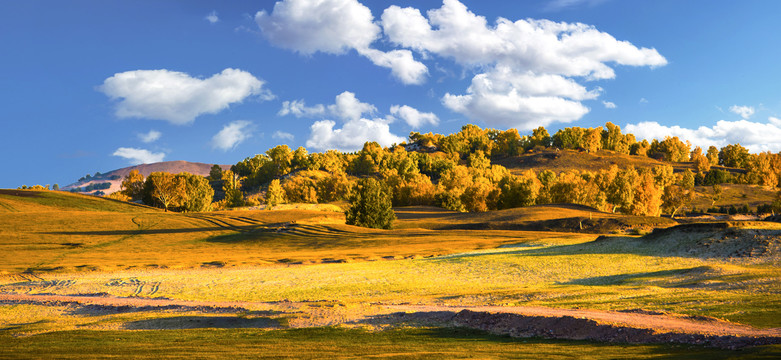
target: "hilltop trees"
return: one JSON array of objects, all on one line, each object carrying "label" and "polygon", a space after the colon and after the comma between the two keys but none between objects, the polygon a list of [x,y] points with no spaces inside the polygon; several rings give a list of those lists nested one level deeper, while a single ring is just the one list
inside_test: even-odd
[{"label": "hilltop trees", "polygon": [[732,144],[722,147],[718,155],[719,160],[719,164],[728,167],[745,168],[748,163],[750,158],[748,150],[744,147],[739,144]]},{"label": "hilltop trees", "polygon": [[[384,188],[393,206],[434,205],[457,211],[480,211],[552,203],[575,203],[594,207],[600,210],[643,215],[659,215],[662,209],[676,215],[694,192],[691,184],[708,185],[730,182],[777,186],[781,180],[781,155],[768,153],[752,155],[739,145],[728,145],[719,150],[711,145],[705,153],[699,146],[692,151],[690,143],[675,137],[668,137],[663,140],[638,140],[631,134],[623,134],[620,127],[608,122],[602,127],[589,128],[571,127],[558,130],[552,137],[544,127],[535,128],[530,135],[522,135],[515,129],[482,129],[470,123],[451,135],[410,133],[408,142],[419,146],[394,146],[386,148],[375,142],[366,142],[360,151],[347,153],[331,150],[321,153],[310,153],[302,146],[293,151],[286,145],[275,146],[262,154],[249,157],[232,166],[233,177],[224,181],[227,206],[243,206],[242,193],[261,192],[265,187],[268,204],[278,200],[267,198],[281,190],[287,201],[315,203],[335,201],[357,196],[349,193],[357,188],[354,182],[372,178]],[[543,161],[559,158],[551,152],[564,149],[597,153],[603,158],[605,151],[651,157],[664,161],[682,163],[675,166],[688,166],[697,171],[674,175],[671,166],[652,166],[653,162],[636,161],[637,167],[613,167],[607,170],[524,171],[512,173],[494,162],[513,163],[513,159],[529,151],[541,153]],[[728,169],[712,168],[717,160],[723,165],[740,167],[744,172]]]},{"label": "hilltop trees", "polygon": [[347,224],[373,228],[390,229],[395,219],[395,215],[392,209],[390,191],[384,183],[373,178],[366,178],[358,181],[353,190],[350,199],[350,208],[345,212]]}]

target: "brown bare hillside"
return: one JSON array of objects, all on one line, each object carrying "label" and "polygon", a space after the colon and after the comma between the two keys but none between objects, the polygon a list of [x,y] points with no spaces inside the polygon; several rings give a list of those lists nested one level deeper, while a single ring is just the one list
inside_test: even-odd
[{"label": "brown bare hillside", "polygon": [[[107,195],[120,190],[121,180],[133,170],[138,170],[140,174],[146,177],[153,172],[166,172],[175,174],[177,173],[186,172],[197,175],[208,176],[211,168],[213,164],[183,161],[179,160],[137,165],[114,170],[93,178],[88,181],[79,181],[63,187],[63,190],[69,190],[78,187],[85,187],[90,185],[108,182],[111,183],[111,187],[107,189],[101,190]],[[229,170],[232,165],[219,165],[224,170]]]}]

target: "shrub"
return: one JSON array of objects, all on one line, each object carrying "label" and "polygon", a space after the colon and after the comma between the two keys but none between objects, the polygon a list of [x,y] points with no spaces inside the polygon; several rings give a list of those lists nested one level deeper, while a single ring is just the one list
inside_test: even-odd
[{"label": "shrub", "polygon": [[396,218],[392,208],[390,191],[384,183],[372,178],[360,179],[353,189],[350,199],[351,204],[348,210],[345,212],[347,224],[371,228],[391,229],[393,222]]}]

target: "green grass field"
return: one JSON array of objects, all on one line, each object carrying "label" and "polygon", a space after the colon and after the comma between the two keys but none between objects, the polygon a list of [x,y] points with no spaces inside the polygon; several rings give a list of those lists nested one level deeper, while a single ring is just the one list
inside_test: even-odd
[{"label": "green grass field", "polygon": [[66,359],[97,359],[120,358],[149,359],[245,359],[268,358],[313,359],[323,358],[342,359],[372,358],[415,359],[598,359],[668,359],[774,359],[781,353],[781,348],[774,346],[759,347],[735,353],[716,349],[695,346],[649,345],[610,345],[581,341],[559,341],[530,338],[521,340],[487,334],[479,331],[454,328],[399,329],[374,332],[327,327],[319,328],[263,331],[245,329],[227,330],[104,331],[76,331],[49,333],[31,337],[15,338],[0,335],[4,346],[0,347],[0,357],[7,359],[51,358]]},{"label": "green grass field", "polygon": [[[632,217],[601,213],[577,206],[548,206],[475,214],[459,214],[432,208],[398,208],[398,230],[373,230],[344,225],[342,212],[313,210],[241,211],[181,214],[96,198],[54,192],[4,191],[0,195],[0,293],[116,296],[183,300],[247,302],[250,311],[267,311],[251,304],[303,302],[306,308],[269,317],[231,314],[228,322],[281,330],[236,329],[128,330],[177,323],[169,317],[202,317],[198,312],[145,311],[125,313],[84,313],[70,305],[0,305],[0,336],[4,344],[0,358],[35,358],[56,353],[58,358],[131,354],[136,358],[195,355],[202,358],[271,356],[288,357],[293,346],[301,351],[296,357],[400,357],[453,358],[472,353],[477,358],[565,358],[587,356],[598,358],[718,357],[720,353],[708,348],[656,345],[637,346],[497,337],[465,330],[404,328],[379,331],[344,328],[285,329],[303,324],[332,324],[375,310],[372,303],[400,303],[445,305],[521,305],[609,310],[641,310],[709,317],[766,328],[781,327],[781,271],[777,257],[730,257],[733,243],[704,243],[707,233],[670,231],[671,235],[642,237],[621,235],[635,228],[672,226],[670,219]],[[781,226],[765,223],[723,223],[731,233],[781,230]],[[571,224],[574,218],[595,225],[589,232],[566,226],[567,233],[528,229],[539,225]],[[736,354],[748,358],[777,357],[779,347],[764,347]],[[458,224],[499,224],[497,229],[463,226]],[[618,235],[599,238],[594,229]]]}]

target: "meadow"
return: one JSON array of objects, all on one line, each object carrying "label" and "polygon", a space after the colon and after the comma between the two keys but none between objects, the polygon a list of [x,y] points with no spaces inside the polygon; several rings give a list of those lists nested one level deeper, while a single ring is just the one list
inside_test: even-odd
[{"label": "meadow", "polygon": [[[0,336],[4,338],[3,358],[35,358],[47,352],[63,359],[87,353],[99,358],[122,353],[141,358],[199,353],[202,358],[271,356],[288,357],[295,342],[299,357],[359,357],[363,356],[449,358],[470,354],[476,357],[535,358],[603,357],[774,357],[781,351],[778,345],[761,346],[735,353],[700,346],[611,344],[534,338],[516,339],[465,329],[418,324],[398,324],[377,320],[394,312],[388,305],[538,307],[669,314],[774,329],[781,327],[781,271],[774,243],[755,254],[755,239],[781,230],[781,224],[740,221],[712,223],[704,230],[673,228],[645,236],[637,235],[674,225],[669,219],[634,217],[603,213],[572,205],[534,207],[469,215],[425,207],[398,208],[396,230],[373,230],[344,225],[344,215],[329,206],[269,211],[251,210],[183,214],[91,197],[52,192],[2,191],[0,197],[0,293],[29,297],[26,301],[1,300]],[[96,305],[71,299],[80,298],[150,301],[145,305]],[[67,296],[72,300],[36,301],[35,296]]]}]

